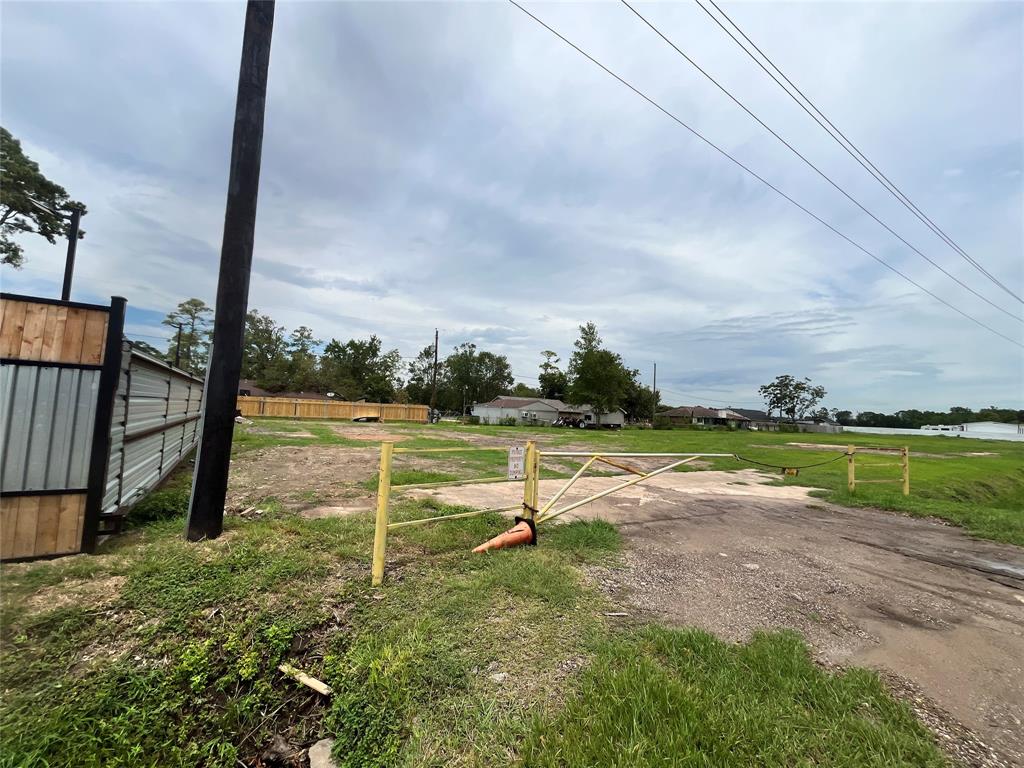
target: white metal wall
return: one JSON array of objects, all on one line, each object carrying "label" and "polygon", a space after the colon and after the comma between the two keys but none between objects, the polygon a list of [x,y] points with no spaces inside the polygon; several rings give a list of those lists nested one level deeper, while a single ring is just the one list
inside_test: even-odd
[{"label": "white metal wall", "polygon": [[100,370],[56,366],[20,365],[11,363],[0,367],[0,431],[2,437],[0,469],[0,490],[5,492],[50,491],[61,489],[84,489],[87,484]]},{"label": "white metal wall", "polygon": [[123,348],[121,372],[111,429],[111,447],[103,514],[113,515],[133,505],[162,480],[197,444],[203,381],[135,350],[126,342]]}]

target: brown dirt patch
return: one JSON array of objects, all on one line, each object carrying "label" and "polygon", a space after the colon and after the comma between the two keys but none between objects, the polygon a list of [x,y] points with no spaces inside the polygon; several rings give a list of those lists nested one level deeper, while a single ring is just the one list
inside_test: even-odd
[{"label": "brown dirt patch", "polygon": [[37,591],[25,601],[25,605],[31,615],[69,606],[87,607],[91,609],[103,608],[112,604],[117,598],[126,579],[122,576],[111,576],[102,578],[69,580]]},{"label": "brown dirt patch", "polygon": [[331,423],[330,427],[337,434],[348,439],[370,442],[398,442],[410,439],[412,435],[390,431],[380,426],[355,423],[345,424]]},{"label": "brown dirt patch", "polygon": [[360,487],[360,483],[374,476],[378,468],[379,456],[375,451],[332,446],[276,446],[244,452],[231,460],[227,506],[232,509],[241,509],[251,506],[268,497],[274,497],[290,508],[298,508],[333,499],[350,500],[373,497],[370,492]]}]

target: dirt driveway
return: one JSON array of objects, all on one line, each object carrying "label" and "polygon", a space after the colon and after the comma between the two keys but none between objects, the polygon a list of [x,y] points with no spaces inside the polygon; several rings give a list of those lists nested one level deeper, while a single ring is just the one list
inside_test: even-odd
[{"label": "dirt driveway", "polygon": [[[617,522],[630,544],[624,568],[597,568],[593,575],[626,612],[652,615],[670,623],[702,627],[730,640],[742,640],[758,629],[794,628],[804,635],[822,663],[875,667],[937,733],[947,750],[970,766],[1024,765],[1024,549],[972,539],[955,527],[885,512],[832,506],[808,496],[805,488],[764,485],[767,477],[751,469],[736,473],[713,472],[669,473],[562,516],[600,517]],[[494,484],[427,490],[416,492],[478,507],[500,507],[520,500],[521,484]],[[590,477],[563,498],[568,503],[620,480]],[[541,498],[549,498],[563,481],[541,481]]]}]

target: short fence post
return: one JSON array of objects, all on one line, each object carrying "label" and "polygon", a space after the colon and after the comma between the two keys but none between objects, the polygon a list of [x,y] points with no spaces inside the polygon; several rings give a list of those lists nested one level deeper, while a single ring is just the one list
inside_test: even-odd
[{"label": "short fence post", "polygon": [[855,475],[855,446],[851,445],[848,445],[847,453],[848,461],[848,490],[850,493],[854,493],[856,484]]},{"label": "short fence post", "polygon": [[909,459],[909,446],[904,446],[901,450],[902,487],[903,496],[909,496],[910,492]]},{"label": "short fence post", "polygon": [[376,517],[372,567],[372,585],[377,586],[382,583],[384,571],[384,564],[388,526],[388,508],[391,485],[391,470],[392,464],[393,442],[382,442],[381,449],[378,482]]},{"label": "short fence post", "polygon": [[538,505],[538,489],[536,476],[538,463],[536,459],[536,442],[531,440],[527,442],[524,454],[525,475],[523,505],[523,516],[534,519]]}]

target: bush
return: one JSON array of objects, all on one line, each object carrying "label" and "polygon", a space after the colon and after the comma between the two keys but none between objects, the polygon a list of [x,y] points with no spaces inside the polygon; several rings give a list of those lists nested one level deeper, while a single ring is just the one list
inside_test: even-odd
[{"label": "bush", "polygon": [[508,416],[500,419],[499,424],[501,426],[517,426],[517,419],[512,416]]},{"label": "bush", "polygon": [[673,423],[670,417],[662,415],[656,415],[653,420],[653,429],[658,430],[669,430],[673,428]]}]

